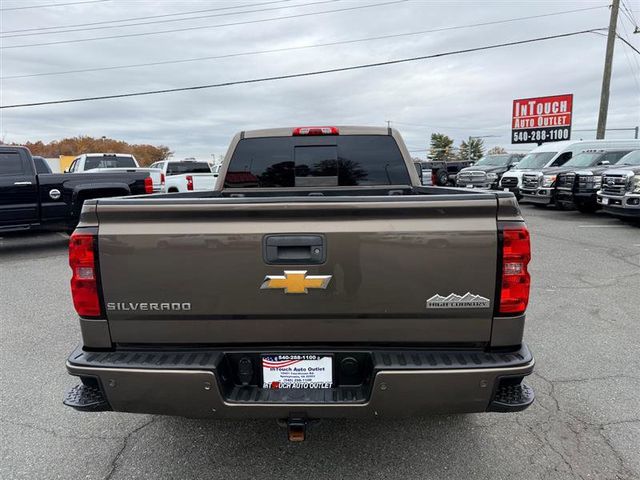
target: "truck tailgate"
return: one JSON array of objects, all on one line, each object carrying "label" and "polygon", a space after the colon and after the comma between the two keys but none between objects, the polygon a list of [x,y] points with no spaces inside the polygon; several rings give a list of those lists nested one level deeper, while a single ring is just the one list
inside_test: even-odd
[{"label": "truck tailgate", "polygon": [[[394,344],[483,343],[490,340],[496,283],[497,255],[496,196],[480,193],[459,198],[432,196],[291,198],[226,198],[162,200],[102,199],[97,202],[99,259],[102,290],[112,339],[115,343],[266,344]],[[321,260],[288,264],[269,264],[266,236],[322,239]],[[304,276],[331,276],[324,288],[318,288],[322,282],[305,280]],[[269,288],[263,288],[266,276],[282,277]],[[471,294],[459,303],[441,297]],[[307,293],[294,293],[302,281],[308,287]],[[287,272],[299,272],[296,283]],[[284,283],[293,290],[286,294]]]}]

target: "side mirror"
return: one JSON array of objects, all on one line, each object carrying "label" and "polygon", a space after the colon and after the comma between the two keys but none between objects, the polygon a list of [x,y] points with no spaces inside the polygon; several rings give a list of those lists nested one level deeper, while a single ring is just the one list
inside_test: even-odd
[{"label": "side mirror", "polygon": [[610,161],[606,160],[600,162],[598,162],[598,165],[604,165],[602,166],[610,165]]},{"label": "side mirror", "polygon": [[510,169],[514,168],[518,166],[519,162],[516,162],[512,163],[510,166],[509,164],[509,169]]}]

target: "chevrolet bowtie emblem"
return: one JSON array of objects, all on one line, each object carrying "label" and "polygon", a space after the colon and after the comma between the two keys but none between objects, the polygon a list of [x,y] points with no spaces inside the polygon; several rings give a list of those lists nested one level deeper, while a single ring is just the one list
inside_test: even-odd
[{"label": "chevrolet bowtie emblem", "polygon": [[307,271],[284,271],[284,276],[274,275],[267,275],[264,280],[260,288],[263,289],[284,289],[284,293],[289,294],[307,294],[309,289],[313,288],[318,289],[326,289],[332,277],[331,275],[306,275]]}]

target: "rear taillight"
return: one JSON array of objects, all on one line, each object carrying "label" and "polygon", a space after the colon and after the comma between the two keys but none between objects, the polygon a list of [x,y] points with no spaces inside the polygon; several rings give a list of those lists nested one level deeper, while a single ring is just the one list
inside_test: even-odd
[{"label": "rear taillight", "polygon": [[165,175],[166,174],[162,173],[160,175],[160,182],[162,187],[164,187],[165,183]]},{"label": "rear taillight", "polygon": [[70,237],[69,252],[69,264],[72,270],[71,289],[74,306],[79,316],[96,317],[101,315],[101,311],[97,283],[97,272],[95,255],[94,250],[94,235],[90,234],[74,232]]},{"label": "rear taillight", "polygon": [[431,172],[431,177],[432,185],[436,186],[438,181],[436,172],[433,169]]},{"label": "rear taillight", "polygon": [[187,185],[187,190],[191,191],[194,189],[193,178],[191,175],[187,175],[186,177]]},{"label": "rear taillight", "polygon": [[145,194],[149,194],[153,193],[153,181],[151,177],[149,176],[144,179]]},{"label": "rear taillight", "polygon": [[502,271],[499,314],[517,315],[525,312],[528,303],[530,290],[530,276],[527,267],[531,257],[529,232],[523,224],[519,226],[505,226],[502,232],[503,239],[502,254]]},{"label": "rear taillight", "polygon": [[339,129],[336,127],[327,127],[298,127],[293,130],[292,135],[295,136],[302,136],[307,135],[311,136],[318,135],[339,135]]}]

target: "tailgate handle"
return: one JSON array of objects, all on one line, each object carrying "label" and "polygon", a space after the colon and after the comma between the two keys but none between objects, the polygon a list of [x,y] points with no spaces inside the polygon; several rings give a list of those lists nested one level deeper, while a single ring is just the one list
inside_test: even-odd
[{"label": "tailgate handle", "polygon": [[307,265],[324,263],[326,259],[326,245],[324,236],[320,235],[268,235],[264,237],[263,250],[264,259],[267,264],[287,264],[291,265],[296,264],[302,264]]}]

